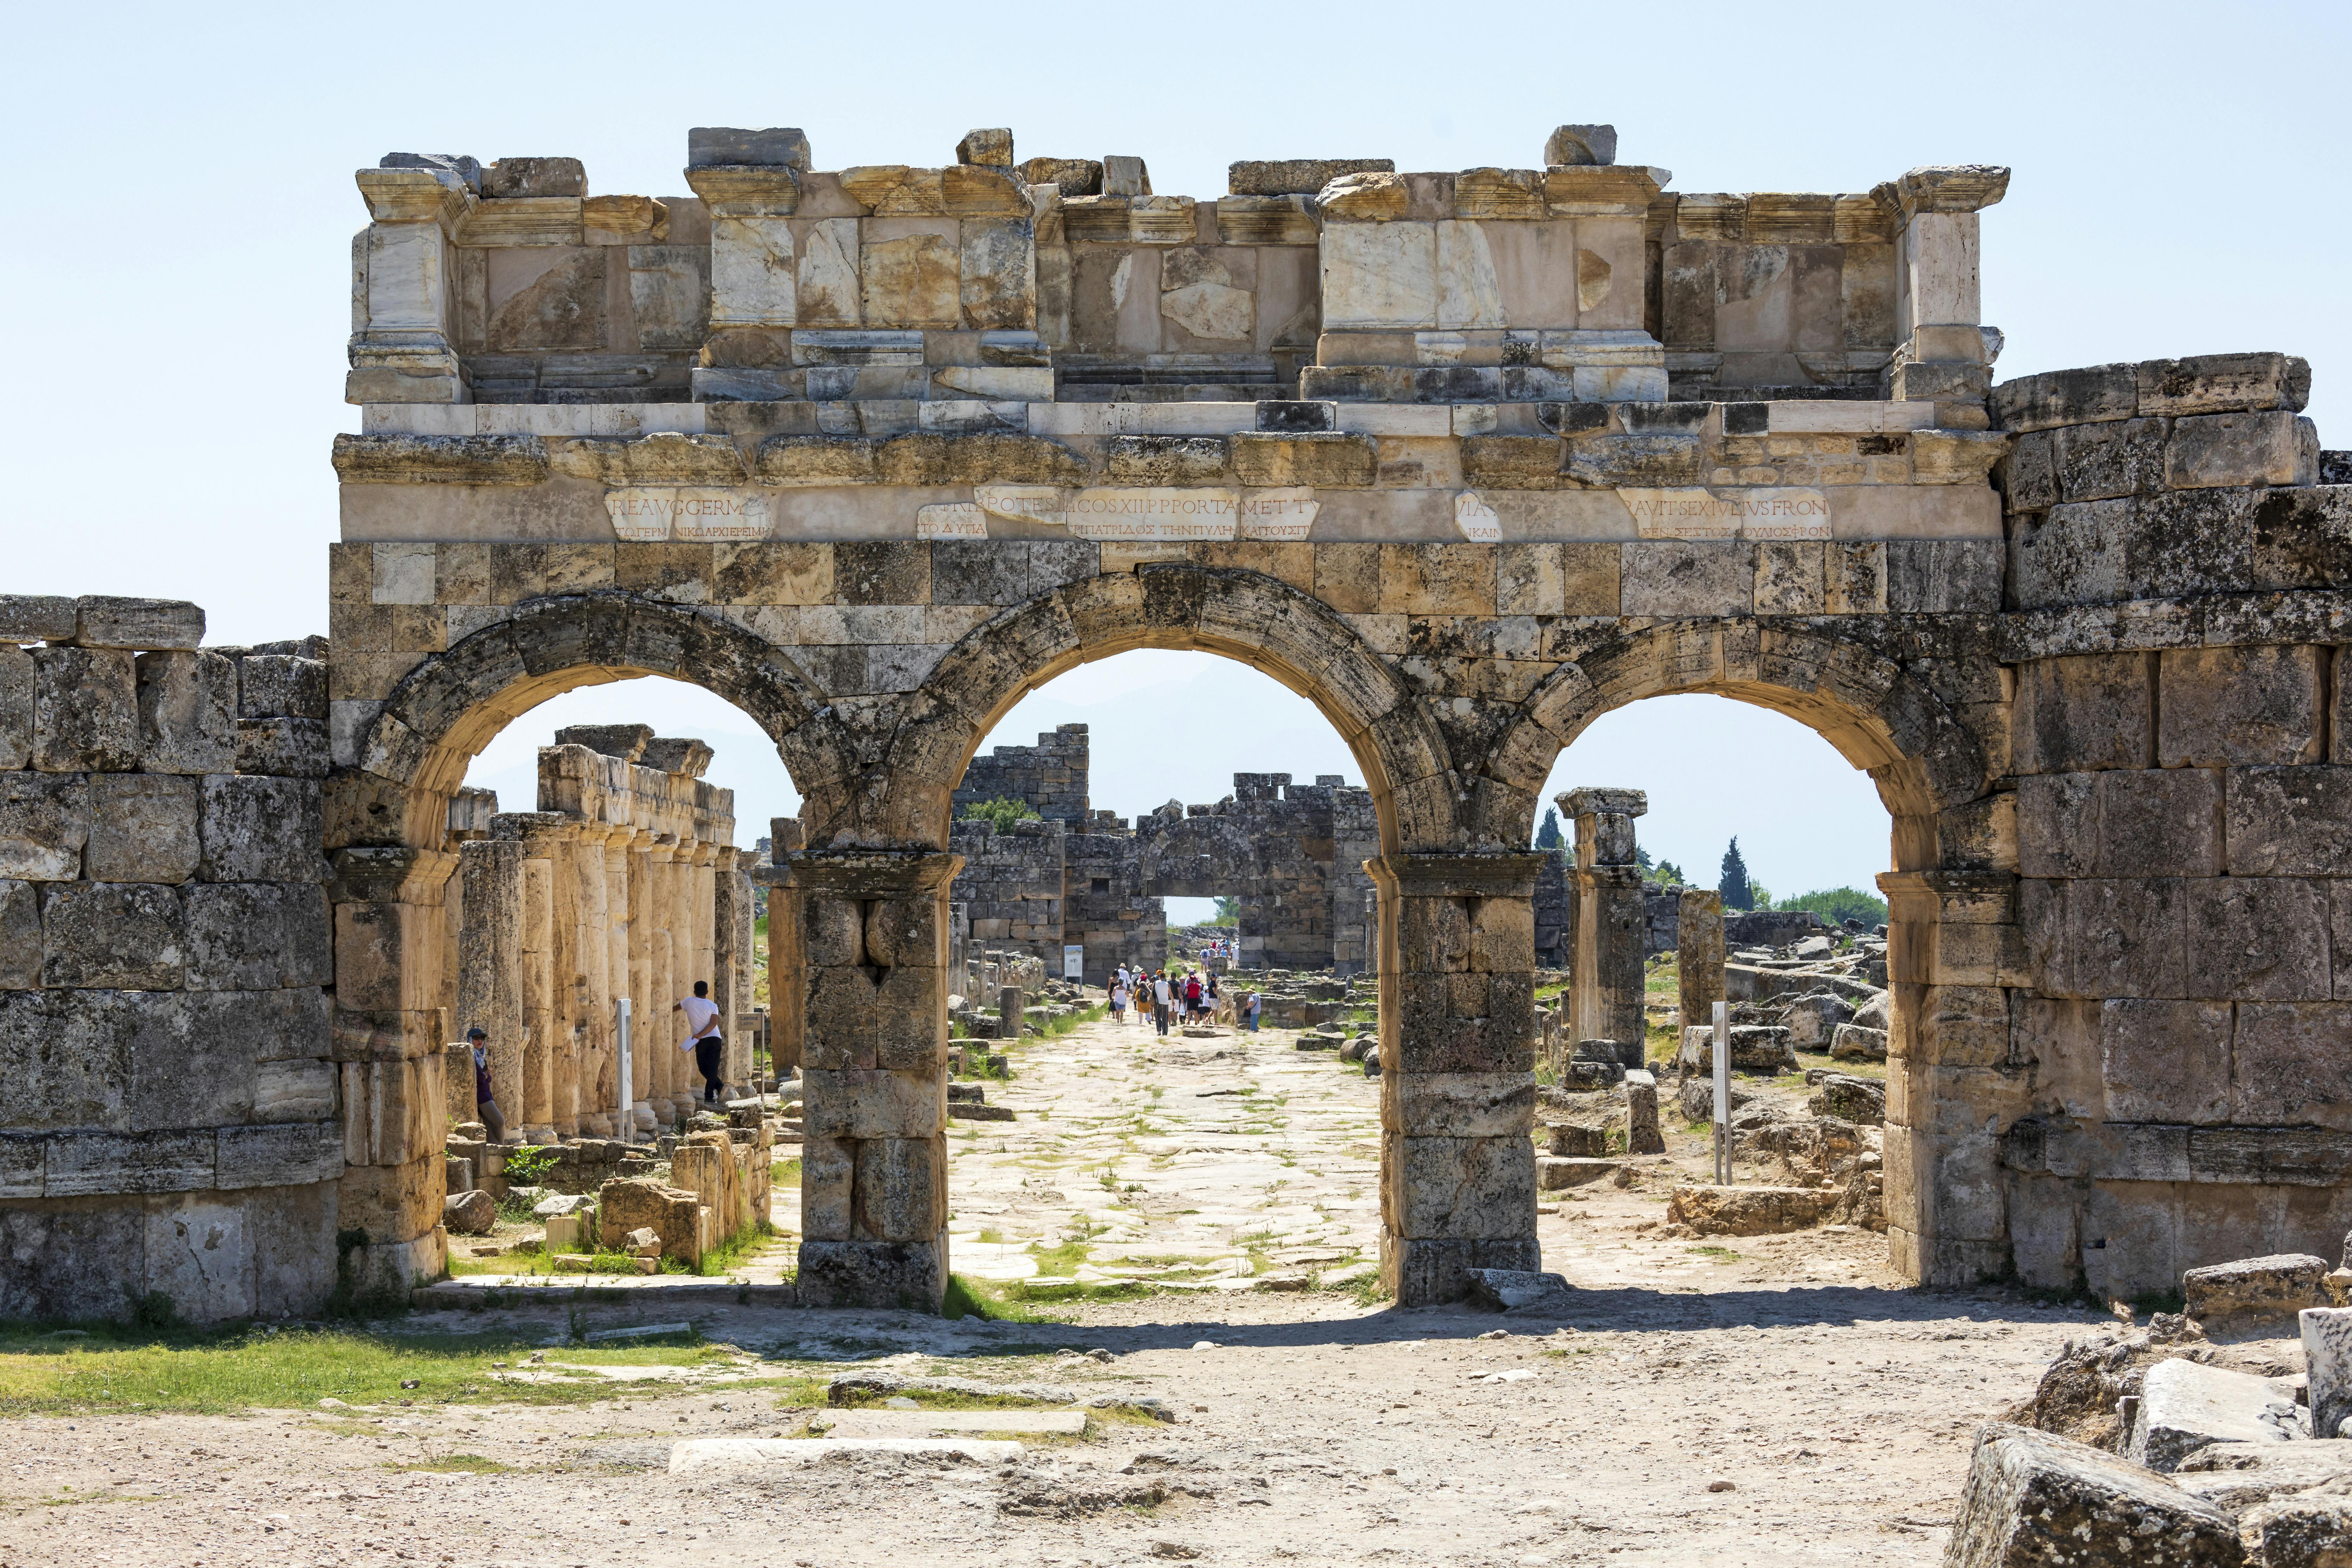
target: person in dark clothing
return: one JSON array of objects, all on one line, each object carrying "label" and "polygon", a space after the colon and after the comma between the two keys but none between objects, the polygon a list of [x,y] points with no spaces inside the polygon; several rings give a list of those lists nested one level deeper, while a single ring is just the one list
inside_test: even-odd
[{"label": "person in dark clothing", "polygon": [[488,1031],[478,1026],[468,1029],[467,1037],[473,1057],[477,1116],[487,1128],[489,1142],[505,1142],[503,1112],[496,1102],[487,1052]]}]

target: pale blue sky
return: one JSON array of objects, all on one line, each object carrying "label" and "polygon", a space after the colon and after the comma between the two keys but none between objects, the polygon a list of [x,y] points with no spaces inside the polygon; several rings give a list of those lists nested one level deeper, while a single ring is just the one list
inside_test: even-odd
[{"label": "pale blue sky", "polygon": [[[1011,124],[1019,155],[1142,154],[1159,192],[1214,197],[1235,157],[1381,155],[1406,169],[1533,164],[1557,122],[1613,121],[1624,160],[1671,167],[1680,191],[1861,191],[1918,163],[2003,162],[2017,170],[2008,199],[1984,219],[1984,315],[2009,335],[1999,374],[2230,349],[2287,349],[2314,363],[2313,414],[2328,446],[2352,446],[2344,285],[2347,10],[2343,5],[1716,5],[1689,1],[1670,8],[1360,4],[1342,8],[1243,5],[663,8],[638,5],[28,7],[10,19],[11,83],[0,104],[18,238],[0,253],[11,374],[0,383],[0,432],[15,478],[0,535],[0,592],[127,592],[196,599],[221,642],[324,631],[325,548],[336,528],[329,438],[358,417],[341,400],[350,236],[365,216],[350,175],[390,150],[581,156],[595,193],[676,194],[690,124],[801,125],[821,164],[946,162],[965,129]],[[1645,837],[1695,870],[1736,829],[1768,884],[1855,879],[1885,863],[1884,819],[1791,854],[1824,876],[1780,870],[1759,817],[1788,820],[1766,789],[1849,820],[1859,778],[1799,725],[1711,699],[1678,699],[1607,720],[1570,755],[1579,781],[1650,785]],[[1131,702],[1197,700],[1213,713],[1213,739],[1142,757],[1131,801],[1101,745],[1098,795],[1123,812],[1173,794],[1212,799],[1234,767],[1311,773],[1326,734],[1234,673],[1190,677],[1180,659]],[[1736,793],[1740,811],[1686,830],[1665,822],[1667,792]],[[1022,738],[1056,718],[1089,718],[1058,690],[1024,704],[997,738]],[[1620,731],[1621,755],[1581,755]]]}]

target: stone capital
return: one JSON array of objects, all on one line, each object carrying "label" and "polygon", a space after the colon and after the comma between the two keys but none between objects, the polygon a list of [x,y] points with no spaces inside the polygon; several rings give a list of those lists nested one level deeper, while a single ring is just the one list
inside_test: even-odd
[{"label": "stone capital", "polygon": [[436,223],[448,232],[474,207],[478,199],[459,183],[446,183],[433,171],[415,168],[375,168],[355,171],[355,179],[373,221],[379,224]]},{"label": "stone capital", "polygon": [[1365,868],[1386,895],[1422,898],[1444,897],[1532,897],[1536,880],[1549,858],[1539,852],[1491,854],[1392,854],[1364,861]]},{"label": "stone capital", "polygon": [[1552,216],[1645,217],[1651,203],[1672,178],[1671,171],[1642,165],[1579,164],[1547,167],[1543,184],[1545,200]]},{"label": "stone capital", "polygon": [[579,824],[578,819],[562,813],[551,812],[499,813],[491,818],[491,835],[494,838],[520,840],[526,858],[546,858],[553,846],[573,839]]},{"label": "stone capital", "polygon": [[1562,814],[1572,818],[1591,815],[1617,815],[1634,816],[1645,816],[1647,808],[1646,793],[1641,790],[1607,787],[1584,787],[1566,792],[1554,798]]},{"label": "stone capital", "polygon": [[1922,213],[1973,214],[2004,198],[2011,170],[2005,166],[1964,164],[1921,166],[1874,189],[1873,196],[1900,211],[1905,220]]},{"label": "stone capital", "polygon": [[688,167],[683,174],[690,188],[707,204],[713,217],[788,216],[797,211],[800,190],[797,175],[790,166],[779,164],[732,164]]},{"label": "stone capital", "polygon": [[333,877],[329,886],[330,900],[336,903],[381,902],[440,905],[446,881],[458,864],[458,856],[451,852],[404,847],[353,847],[336,851],[332,858]]},{"label": "stone capital", "polygon": [[965,864],[963,857],[952,853],[925,850],[901,851],[851,849],[836,851],[802,850],[790,853],[785,863],[791,884],[811,891],[850,897],[891,897],[937,889],[951,880]]}]

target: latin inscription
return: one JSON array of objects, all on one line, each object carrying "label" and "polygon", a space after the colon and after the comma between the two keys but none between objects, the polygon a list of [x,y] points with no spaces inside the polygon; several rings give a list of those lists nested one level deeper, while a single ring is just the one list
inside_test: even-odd
[{"label": "latin inscription", "polygon": [[1828,540],[1832,536],[1827,500],[1819,489],[1786,488],[1742,489],[1720,493],[1696,487],[1667,489],[1621,489],[1616,492],[1634,519],[1639,538],[1702,541],[1774,541]]}]

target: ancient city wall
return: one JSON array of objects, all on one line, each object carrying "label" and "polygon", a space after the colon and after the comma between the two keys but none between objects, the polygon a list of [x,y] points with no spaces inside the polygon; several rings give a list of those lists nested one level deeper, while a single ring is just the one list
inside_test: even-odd
[{"label": "ancient city wall", "polygon": [[[0,598],[0,1315],[59,1318],[124,1314],[154,1291],[200,1320],[313,1311],[336,1282],[338,1228],[373,1224],[378,1176],[436,1140],[437,1061],[413,1084],[340,1048],[331,1028],[332,964],[320,782],[327,773],[327,670],[312,644],[204,650],[197,607],[141,599]],[[339,1183],[352,1194],[348,1216],[338,1215]]]}]

